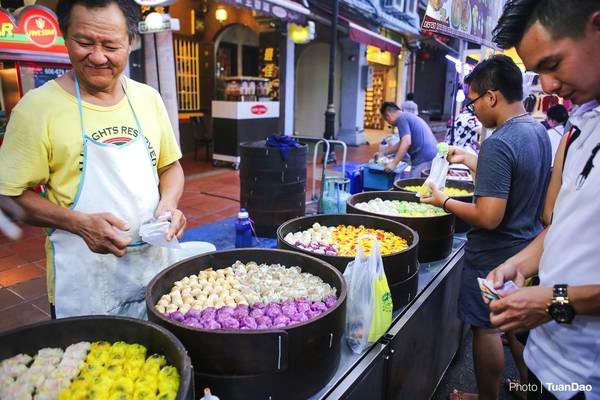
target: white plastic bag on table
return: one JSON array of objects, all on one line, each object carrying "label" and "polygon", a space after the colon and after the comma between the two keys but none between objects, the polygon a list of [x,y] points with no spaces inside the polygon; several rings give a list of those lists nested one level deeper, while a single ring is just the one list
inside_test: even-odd
[{"label": "white plastic bag on table", "polygon": [[431,190],[429,186],[429,182],[433,182],[439,191],[443,191],[445,187],[449,167],[449,163],[447,159],[448,149],[448,143],[438,143],[438,153],[432,162],[432,166],[430,172],[421,189],[416,193],[417,197],[426,197],[430,195]]},{"label": "white plastic bag on table", "polygon": [[[378,241],[374,235],[364,235],[359,238],[355,260],[349,263],[343,275],[348,285],[347,300],[347,315],[346,338],[349,346],[354,353],[360,354],[385,333],[391,324],[392,312],[392,300],[384,270]],[[365,240],[372,241],[372,248],[368,257],[363,248]]]}]

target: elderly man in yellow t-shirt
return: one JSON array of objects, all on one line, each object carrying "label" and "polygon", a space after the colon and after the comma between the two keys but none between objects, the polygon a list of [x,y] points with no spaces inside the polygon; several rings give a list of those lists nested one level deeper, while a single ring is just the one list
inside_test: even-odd
[{"label": "elderly man in yellow t-shirt", "polygon": [[[25,211],[24,222],[50,228],[46,245],[49,298],[57,317],[93,314],[116,314],[140,317],[145,316],[144,291],[146,284],[169,262],[166,248],[150,246],[140,240],[139,226],[157,216],[170,215],[171,221],[167,239],[182,235],[187,221],[177,206],[183,191],[184,177],[179,161],[181,154],[160,95],[150,87],[126,78],[123,74],[136,34],[139,10],[132,1],[108,0],[104,3],[81,0],[64,0],[59,4],[58,17],[73,68],[71,72],[26,94],[12,111],[4,143],[0,151],[0,194],[12,197]],[[39,184],[47,185],[48,199],[44,199],[30,189]]]}]

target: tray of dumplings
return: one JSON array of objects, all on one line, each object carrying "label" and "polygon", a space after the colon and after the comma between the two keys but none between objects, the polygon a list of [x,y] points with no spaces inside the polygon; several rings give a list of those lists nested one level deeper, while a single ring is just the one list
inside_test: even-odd
[{"label": "tray of dumplings", "polygon": [[0,399],[21,400],[120,399],[152,399],[169,400],[193,398],[191,363],[180,341],[167,331],[151,323],[121,317],[81,317],[56,320],[24,327],[0,336]]}]

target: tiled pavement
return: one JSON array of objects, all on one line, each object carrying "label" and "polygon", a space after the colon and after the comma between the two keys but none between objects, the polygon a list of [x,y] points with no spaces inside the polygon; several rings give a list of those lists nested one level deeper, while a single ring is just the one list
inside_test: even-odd
[{"label": "tiled pavement", "polygon": [[[0,332],[23,325],[49,319],[49,308],[46,295],[46,271],[44,247],[45,233],[41,227],[23,226],[24,234],[20,240],[12,242],[0,234]],[[229,168],[215,168],[207,161],[195,161],[192,155],[186,155],[181,162],[186,176],[185,192],[180,203],[180,207],[188,219],[188,227],[191,228],[221,220],[235,215],[239,208],[239,173]],[[348,153],[348,162],[366,162],[376,149],[377,145],[350,147]],[[310,191],[312,180],[312,165],[309,165],[307,187]],[[309,157],[309,164],[312,164],[312,153]],[[341,153],[336,159],[341,160]]]}]

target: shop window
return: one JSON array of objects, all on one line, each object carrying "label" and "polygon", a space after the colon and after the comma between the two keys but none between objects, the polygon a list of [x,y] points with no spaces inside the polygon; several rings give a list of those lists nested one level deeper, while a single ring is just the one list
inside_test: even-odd
[{"label": "shop window", "polygon": [[194,40],[182,38],[174,38],[177,86],[177,94],[179,111],[197,111],[201,108],[200,101],[200,79],[199,75],[200,59],[199,43]]}]

